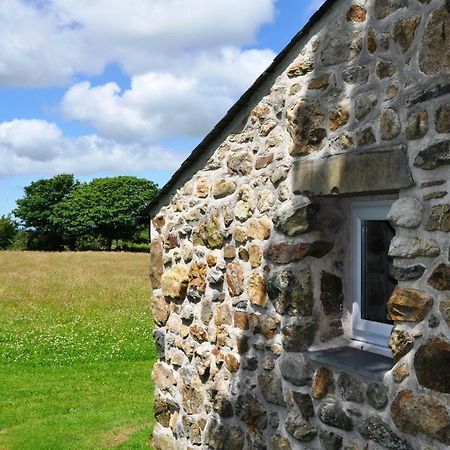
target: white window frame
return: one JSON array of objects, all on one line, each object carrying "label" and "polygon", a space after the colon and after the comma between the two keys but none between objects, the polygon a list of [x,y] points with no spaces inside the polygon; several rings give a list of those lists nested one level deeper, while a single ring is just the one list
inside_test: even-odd
[{"label": "white window frame", "polygon": [[380,323],[368,320],[362,319],[361,314],[362,272],[362,234],[361,229],[362,221],[367,220],[387,220],[387,216],[394,201],[384,200],[376,201],[353,202],[351,209],[352,271],[352,339],[361,343],[365,343],[364,347],[370,350],[370,346],[374,346],[379,349],[388,351],[388,343],[390,334],[392,330],[392,325]]}]

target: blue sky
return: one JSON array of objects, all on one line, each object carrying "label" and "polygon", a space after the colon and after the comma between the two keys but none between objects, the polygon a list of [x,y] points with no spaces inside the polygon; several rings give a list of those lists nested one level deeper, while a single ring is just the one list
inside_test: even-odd
[{"label": "blue sky", "polygon": [[93,0],[89,2],[74,0],[10,0],[0,3],[0,192],[0,215],[10,213],[23,193],[23,188],[34,180],[50,177],[59,173],[73,173],[77,179],[84,181],[97,177],[120,175],[135,175],[151,179],[162,186],[186,156],[305,23],[320,4],[320,0],[157,0],[134,0],[132,10],[128,0]]}]

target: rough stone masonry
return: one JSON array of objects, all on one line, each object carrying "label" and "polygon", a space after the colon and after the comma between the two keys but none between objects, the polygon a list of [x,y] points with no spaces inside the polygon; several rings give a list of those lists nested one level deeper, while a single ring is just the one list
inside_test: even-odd
[{"label": "rough stone masonry", "polygon": [[[153,210],[151,252],[152,305],[159,358],[152,374],[156,387],[154,408],[157,422],[152,439],[155,449],[327,449],[395,449],[438,450],[450,447],[450,254],[450,0],[339,0],[326,4],[327,11],[302,35],[251,99],[204,154],[208,156],[191,168],[176,190]],[[390,248],[398,285],[389,301],[389,315],[395,324],[390,339],[393,367],[379,380],[364,379],[351,373],[306,361],[304,351],[320,348],[333,348],[348,341],[351,323],[349,244],[349,206],[354,198],[389,198],[395,200],[388,219],[397,231]]]}]

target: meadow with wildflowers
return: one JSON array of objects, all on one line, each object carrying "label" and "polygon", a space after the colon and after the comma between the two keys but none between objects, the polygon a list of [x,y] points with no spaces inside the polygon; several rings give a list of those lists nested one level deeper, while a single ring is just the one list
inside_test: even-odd
[{"label": "meadow with wildflowers", "polygon": [[151,408],[153,388],[150,377],[151,368],[156,356],[152,338],[147,254],[127,253],[64,252],[60,253],[28,252],[0,252],[0,450],[87,449],[115,448],[120,449],[148,449],[153,417]]}]

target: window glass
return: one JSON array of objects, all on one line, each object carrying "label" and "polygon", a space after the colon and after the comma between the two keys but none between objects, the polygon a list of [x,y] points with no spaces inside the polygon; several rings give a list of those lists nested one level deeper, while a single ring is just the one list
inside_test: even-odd
[{"label": "window glass", "polygon": [[391,276],[392,258],[388,256],[389,245],[394,235],[394,230],[387,220],[363,220],[361,224],[361,249],[362,253],[361,268],[361,318],[367,320],[388,324],[393,323],[387,320],[387,302],[395,287],[398,282]]}]

